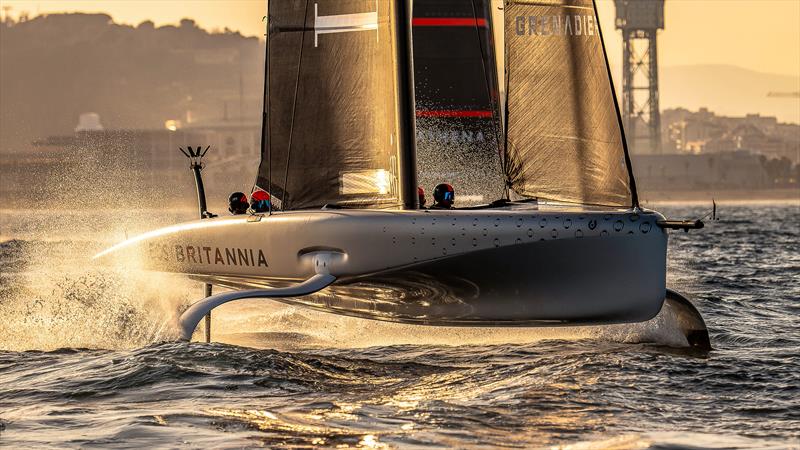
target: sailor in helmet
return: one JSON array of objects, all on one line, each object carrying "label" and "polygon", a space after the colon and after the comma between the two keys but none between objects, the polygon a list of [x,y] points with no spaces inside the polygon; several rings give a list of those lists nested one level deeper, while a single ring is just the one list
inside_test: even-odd
[{"label": "sailor in helmet", "polygon": [[450,184],[442,183],[435,187],[433,195],[434,199],[434,203],[431,207],[431,209],[453,209],[454,201],[454,188]]},{"label": "sailor in helmet", "polygon": [[425,193],[424,189],[420,186],[418,186],[418,196],[419,208],[425,208],[426,200]]},{"label": "sailor in helmet", "polygon": [[229,197],[229,211],[232,215],[236,215],[245,214],[247,211],[249,206],[248,201],[246,194],[239,192],[233,192]]},{"label": "sailor in helmet", "polygon": [[270,211],[270,203],[271,197],[267,192],[260,189],[258,189],[252,192],[250,202],[250,208],[253,213],[265,213]]}]

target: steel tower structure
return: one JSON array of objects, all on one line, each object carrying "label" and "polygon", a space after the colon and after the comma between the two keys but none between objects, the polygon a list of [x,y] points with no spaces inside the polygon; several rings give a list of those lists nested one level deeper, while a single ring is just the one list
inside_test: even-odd
[{"label": "steel tower structure", "polygon": [[637,153],[661,153],[661,131],[659,101],[657,45],[657,30],[664,28],[664,0],[615,0],[616,12],[615,27],[621,31],[623,39],[623,120],[630,148]]}]

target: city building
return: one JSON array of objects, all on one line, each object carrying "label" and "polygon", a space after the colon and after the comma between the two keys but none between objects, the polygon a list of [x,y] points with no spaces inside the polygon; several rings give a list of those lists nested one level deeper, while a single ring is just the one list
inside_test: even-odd
[{"label": "city building", "polygon": [[786,158],[794,164],[800,163],[800,124],[779,123],[775,117],[762,116],[758,114],[749,114],[742,117],[734,117],[718,116],[704,107],[694,113],[683,108],[663,110],[662,114],[663,132],[664,139],[662,143],[665,153],[696,154],[746,151],[764,156],[768,159],[777,159]]}]

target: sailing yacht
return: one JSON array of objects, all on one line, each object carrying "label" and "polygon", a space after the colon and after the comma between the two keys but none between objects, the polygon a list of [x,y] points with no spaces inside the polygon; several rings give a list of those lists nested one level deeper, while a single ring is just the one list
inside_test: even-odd
[{"label": "sailing yacht", "polygon": [[[690,346],[708,347],[708,335],[701,316],[688,300],[666,287],[666,257],[669,228],[698,228],[702,223],[674,221],[640,207],[595,6],[591,0],[511,0],[504,3],[502,29],[495,29],[489,1],[415,2],[414,16],[409,0],[285,0],[269,2],[261,161],[256,185],[272,194],[271,211],[224,217],[202,214],[203,219],[155,230],[122,242],[94,258],[137,260],[146,269],[184,273],[207,284],[229,289],[196,302],[179,319],[183,338],[190,339],[200,321],[220,304],[244,298],[266,298],[348,316],[427,325],[488,326],[543,326],[630,323],[651,320],[667,303],[680,314]],[[474,205],[449,210],[425,209],[418,204],[418,179],[454,172],[456,193],[467,193]],[[451,140],[441,147],[429,142],[418,147],[416,124],[428,127],[477,125],[490,150]],[[474,89],[454,106],[429,101],[415,108],[415,74],[417,91],[435,84],[457,96]],[[447,32],[470,45],[447,50]],[[450,5],[458,14],[442,17],[441,4]]]}]

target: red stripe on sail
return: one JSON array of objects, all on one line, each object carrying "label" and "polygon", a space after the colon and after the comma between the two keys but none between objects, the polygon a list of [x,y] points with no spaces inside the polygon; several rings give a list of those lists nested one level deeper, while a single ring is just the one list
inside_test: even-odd
[{"label": "red stripe on sail", "polygon": [[416,111],[416,117],[468,117],[491,118],[493,115],[491,110],[420,110]]},{"label": "red stripe on sail", "polygon": [[438,17],[434,18],[414,18],[412,22],[412,26],[431,26],[454,27],[467,27],[465,26],[474,27],[487,27],[487,23],[486,19],[482,18],[475,19],[471,18],[457,18]]}]

